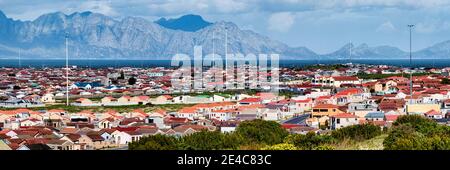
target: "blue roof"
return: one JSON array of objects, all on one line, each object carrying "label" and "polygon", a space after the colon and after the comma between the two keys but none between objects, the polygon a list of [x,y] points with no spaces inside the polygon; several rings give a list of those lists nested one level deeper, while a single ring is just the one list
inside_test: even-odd
[{"label": "blue roof", "polygon": [[384,113],[382,112],[370,112],[364,117],[367,118],[384,118]]}]

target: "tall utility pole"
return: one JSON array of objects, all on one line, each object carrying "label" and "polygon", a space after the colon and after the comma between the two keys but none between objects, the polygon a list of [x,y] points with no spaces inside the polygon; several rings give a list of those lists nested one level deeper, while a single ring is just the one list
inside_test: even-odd
[{"label": "tall utility pole", "polygon": [[412,30],[414,26],[415,25],[411,24],[409,25],[408,25],[410,33],[410,62],[409,60],[410,68],[410,97],[411,95],[410,100],[410,104],[412,104],[413,92],[413,88],[412,71],[413,70],[412,63]]},{"label": "tall utility pole", "polygon": [[352,46],[350,46],[349,55],[349,62],[351,65],[352,61],[352,53],[353,47],[353,43],[349,44]]},{"label": "tall utility pole", "polygon": [[68,57],[68,33],[66,33],[65,38],[65,45],[66,61],[66,104],[68,107],[69,103],[69,77],[68,79],[69,74]]},{"label": "tall utility pole", "polygon": [[228,44],[227,29],[225,29],[225,68],[228,69],[228,57],[227,52]]},{"label": "tall utility pole", "polygon": [[19,61],[19,68],[21,68],[21,49],[19,47],[19,59],[18,57]]}]

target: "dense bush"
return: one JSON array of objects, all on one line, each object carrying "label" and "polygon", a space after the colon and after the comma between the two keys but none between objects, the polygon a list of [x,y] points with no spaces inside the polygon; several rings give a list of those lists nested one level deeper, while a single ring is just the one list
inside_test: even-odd
[{"label": "dense bush", "polygon": [[285,143],[293,144],[295,146],[300,149],[307,150],[312,150],[316,149],[321,146],[326,144],[330,144],[335,142],[335,139],[329,135],[318,135],[312,132],[310,132],[305,135],[299,134],[294,134],[290,135],[285,139]]},{"label": "dense bush", "polygon": [[140,138],[142,139],[138,141],[130,143],[129,145],[129,149],[132,150],[177,150],[180,148],[181,144],[180,140],[174,137],[170,136],[157,134],[157,135]]},{"label": "dense bush", "polygon": [[171,137],[172,136],[159,135],[144,137],[140,140],[129,144],[129,149],[132,150],[212,150],[235,149],[240,149],[241,146],[262,146],[282,143],[284,138],[288,135],[288,132],[277,123],[272,121],[256,120],[251,121],[244,121],[237,127],[236,132],[223,134],[219,131],[202,131],[179,138]]},{"label": "dense bush", "polygon": [[263,147],[262,150],[298,150],[298,149],[295,145],[286,143],[280,143],[282,144],[278,144],[270,146]]},{"label": "dense bush", "polygon": [[224,134],[219,131],[208,131],[204,130],[200,132],[199,132],[186,136],[182,138],[182,149],[193,150],[210,150],[231,149],[237,149],[241,143],[242,140],[237,136],[234,134]]},{"label": "dense bush", "polygon": [[[144,137],[140,140],[129,144],[129,150],[213,150],[236,149],[254,149],[277,150],[283,149],[290,150],[298,149],[307,150],[328,150],[333,149],[333,145],[346,139],[357,140],[369,139],[381,134],[381,129],[373,125],[356,125],[343,128],[335,131],[330,135],[318,135],[312,132],[305,135],[299,134],[293,134],[289,135],[287,131],[279,124],[272,121],[255,120],[251,121],[245,121],[240,124],[233,133],[222,133],[219,131],[202,131],[178,138],[173,136],[159,135]],[[438,137],[428,141],[433,146],[443,146],[438,143]],[[397,136],[402,136],[410,135],[399,131]],[[443,141],[448,143],[448,139]],[[414,143],[410,145],[416,145]]]},{"label": "dense bush", "polygon": [[386,150],[391,150],[450,150],[450,127],[439,125],[432,120],[418,115],[408,115],[399,117],[390,131],[388,137],[384,140],[383,144]]},{"label": "dense bush", "polygon": [[282,143],[284,139],[288,134],[287,130],[281,127],[282,126],[278,123],[273,121],[266,121],[258,119],[255,120],[242,122],[237,128],[235,133],[236,133],[244,138],[247,144],[252,143],[259,143],[263,144],[272,145],[280,143]]},{"label": "dense bush", "polygon": [[358,141],[370,139],[379,135],[383,132],[382,131],[380,127],[370,124],[364,124],[360,125],[357,125],[349,126],[336,130],[331,133],[332,137],[338,140],[340,140],[349,139]]}]

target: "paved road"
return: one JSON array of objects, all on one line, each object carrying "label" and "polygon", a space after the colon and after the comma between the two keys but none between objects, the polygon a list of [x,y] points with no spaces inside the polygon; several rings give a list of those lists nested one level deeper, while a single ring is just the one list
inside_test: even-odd
[{"label": "paved road", "polygon": [[299,124],[306,125],[306,119],[310,117],[311,114],[302,114],[304,115],[300,115],[296,117],[294,117],[283,122],[283,124]]}]

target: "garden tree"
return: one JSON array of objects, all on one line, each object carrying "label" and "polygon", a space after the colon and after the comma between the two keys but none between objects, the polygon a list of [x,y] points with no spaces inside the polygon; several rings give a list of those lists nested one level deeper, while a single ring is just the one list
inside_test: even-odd
[{"label": "garden tree", "polygon": [[350,139],[358,141],[370,139],[379,135],[381,135],[382,131],[381,128],[375,125],[369,124],[363,124],[361,125],[357,125],[349,126],[342,128],[336,130],[332,132],[331,136],[336,139],[339,140]]},{"label": "garden tree", "polygon": [[309,132],[305,135],[301,134],[292,134],[286,137],[285,139],[285,143],[292,144],[298,148],[304,150],[314,150],[323,145],[327,144],[331,144],[335,142],[335,139],[329,135],[318,135],[313,132]]},{"label": "garden tree", "polygon": [[20,86],[14,85],[13,88],[13,90],[20,90],[22,88]]},{"label": "garden tree", "polygon": [[384,148],[387,150],[450,150],[450,127],[437,124],[437,123],[432,120],[422,116],[416,115],[404,115],[406,116],[401,116],[394,122],[392,127],[387,138],[383,142]]},{"label": "garden tree", "polygon": [[149,136],[141,138],[139,141],[130,143],[129,146],[129,150],[176,150],[180,149],[181,144],[180,140],[174,137],[165,135],[157,134],[158,135]]},{"label": "garden tree", "polygon": [[7,96],[0,96],[0,101],[5,101],[9,99],[9,97]]},{"label": "garden tree", "polygon": [[136,78],[132,77],[131,76],[128,80],[128,84],[131,85],[132,85],[136,84],[136,80],[137,82]]},{"label": "garden tree", "polygon": [[256,143],[271,145],[282,143],[284,138],[288,135],[288,133],[284,128],[283,129],[279,123],[272,121],[266,121],[258,119],[255,120],[242,122],[236,129],[236,133],[244,138],[247,144]]},{"label": "garden tree", "polygon": [[123,79],[121,80],[125,79],[125,75],[123,71],[123,69],[120,73],[120,77],[117,78],[119,79]]},{"label": "garden tree", "polygon": [[444,78],[441,80],[441,84],[450,84],[450,79],[446,78]]}]

